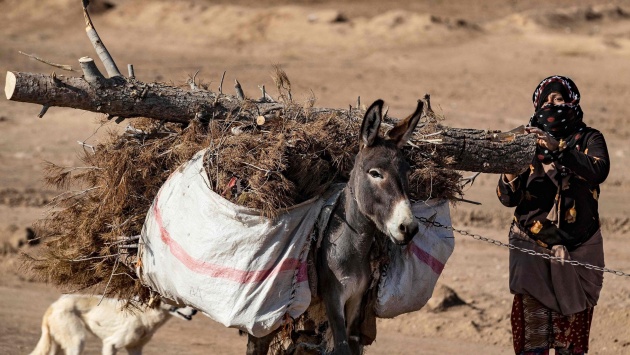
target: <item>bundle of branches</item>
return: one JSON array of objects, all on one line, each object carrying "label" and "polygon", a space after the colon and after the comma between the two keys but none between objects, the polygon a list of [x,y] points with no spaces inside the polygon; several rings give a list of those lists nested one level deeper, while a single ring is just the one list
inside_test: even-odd
[{"label": "bundle of branches", "polygon": [[[62,188],[75,188],[56,199],[60,208],[38,224],[45,241],[44,258],[31,264],[41,279],[58,285],[84,288],[98,285],[107,287],[101,292],[126,298],[136,295],[146,299],[149,293],[118,259],[135,250],[122,248],[126,237],[139,235],[147,212],[160,187],[170,174],[199,150],[207,148],[206,169],[214,191],[235,203],[261,210],[261,214],[272,218],[286,208],[318,195],[327,189],[331,183],[345,181],[351,169],[358,146],[361,112],[353,110],[352,114],[341,114],[339,110],[322,115],[309,115],[309,108],[289,104],[283,112],[260,125],[234,117],[216,118],[209,122],[194,120],[187,126],[173,123],[160,123],[150,119],[136,119],[123,134],[110,132],[108,138],[93,150],[85,149],[82,160],[86,166],[66,168],[50,164],[48,182]],[[428,158],[427,146],[423,148],[408,146],[404,151],[413,168],[410,178],[412,199],[441,198],[452,199],[460,194],[458,182],[460,175],[455,171],[437,167],[436,157]],[[432,119],[417,135],[427,134],[437,127]]]},{"label": "bundle of branches", "polygon": [[[206,166],[214,191],[241,205],[258,209],[266,216],[275,216],[283,209],[311,198],[323,192],[334,182],[346,181],[358,149],[358,136],[361,120],[360,114],[346,115],[338,111],[317,115],[308,115],[308,108],[292,105],[285,109],[281,117],[269,120],[262,126],[230,120],[214,121],[209,125],[212,138],[206,158]],[[460,193],[457,183],[460,176],[455,171],[438,168],[435,155],[429,160],[430,152],[423,151],[428,145],[422,148],[409,146],[404,151],[412,166],[413,173],[410,177],[411,199],[444,198],[451,199]],[[429,125],[426,130],[435,129],[436,125]]]}]

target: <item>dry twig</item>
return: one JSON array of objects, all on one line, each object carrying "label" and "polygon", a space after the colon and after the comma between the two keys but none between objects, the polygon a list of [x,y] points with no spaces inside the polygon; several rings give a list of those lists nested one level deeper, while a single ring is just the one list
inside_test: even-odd
[{"label": "dry twig", "polygon": [[68,71],[75,72],[77,72],[70,65],[66,65],[54,63],[41,58],[32,54],[28,54],[21,51],[18,51],[18,53],[24,55],[48,65]]}]

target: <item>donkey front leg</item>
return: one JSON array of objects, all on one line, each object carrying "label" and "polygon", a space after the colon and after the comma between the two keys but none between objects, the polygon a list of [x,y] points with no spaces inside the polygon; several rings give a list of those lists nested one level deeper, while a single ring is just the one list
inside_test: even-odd
[{"label": "donkey front leg", "polygon": [[345,321],[344,308],[344,302],[341,300],[342,296],[337,288],[328,292],[323,296],[328,320],[333,336],[334,346],[334,350],[333,354],[342,355],[352,355],[348,339]]},{"label": "donkey front leg", "polygon": [[361,343],[361,324],[363,320],[361,316],[361,313],[363,305],[363,297],[359,294],[354,296],[346,302],[345,309],[346,331],[348,338],[351,353],[357,355],[363,353],[363,346]]}]

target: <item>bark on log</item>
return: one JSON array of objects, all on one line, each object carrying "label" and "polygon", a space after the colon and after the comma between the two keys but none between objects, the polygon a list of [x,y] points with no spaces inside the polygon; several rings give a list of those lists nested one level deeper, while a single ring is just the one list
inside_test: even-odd
[{"label": "bark on log", "polygon": [[[102,75],[90,77],[88,82],[85,78],[57,76],[7,71],[5,91],[8,100],[27,102],[47,106],[68,107],[107,114],[111,117],[127,118],[136,117],[146,117],[162,121],[186,124],[194,119],[206,120],[231,116],[250,117],[253,123],[257,117],[284,110],[285,105],[264,100],[240,100],[234,96],[202,90],[189,91],[159,83],[144,83],[132,78],[117,77],[106,79]],[[433,136],[428,141],[417,137],[411,139],[411,143],[428,153],[450,158],[446,168],[488,173],[516,173],[528,167],[535,154],[535,135],[520,134],[503,141],[492,141],[494,131],[441,127],[441,133]],[[359,110],[339,110],[323,108],[312,108],[309,115],[316,115],[334,113],[359,117],[364,113]]]},{"label": "bark on log", "polygon": [[[50,106],[67,107],[108,114],[113,117],[146,117],[168,122],[187,123],[193,119],[210,119],[239,113],[241,102],[234,97],[227,95],[219,95],[205,90],[189,91],[159,83],[144,83],[131,78],[117,77],[108,79],[96,76],[91,84],[83,78],[56,76],[8,71],[6,79],[5,91],[7,99],[15,101],[46,104]],[[263,103],[259,106],[262,113],[280,105]]]},{"label": "bark on log", "polygon": [[536,147],[536,137],[532,134],[513,135],[501,140],[494,140],[493,136],[499,131],[492,131],[461,128],[442,127],[442,134],[431,138],[441,138],[441,143],[436,146],[436,154],[452,157],[454,163],[444,166],[451,169],[490,173],[517,173],[528,167],[534,158]]}]

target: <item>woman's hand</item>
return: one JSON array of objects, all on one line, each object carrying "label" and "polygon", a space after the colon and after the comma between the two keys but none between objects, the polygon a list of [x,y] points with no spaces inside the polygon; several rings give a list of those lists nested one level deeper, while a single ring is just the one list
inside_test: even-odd
[{"label": "woman's hand", "polygon": [[511,182],[517,178],[519,176],[516,174],[512,174],[506,173],[504,174],[505,178],[505,182]]},{"label": "woman's hand", "polygon": [[532,133],[537,134],[537,145],[550,151],[556,151],[559,146],[559,142],[548,134],[539,128],[533,127],[526,127],[526,131],[531,134]]}]

